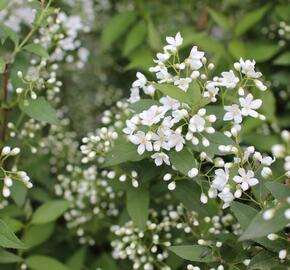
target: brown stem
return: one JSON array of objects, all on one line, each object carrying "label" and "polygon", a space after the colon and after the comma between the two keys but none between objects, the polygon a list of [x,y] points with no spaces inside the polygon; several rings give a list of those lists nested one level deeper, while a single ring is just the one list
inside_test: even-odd
[{"label": "brown stem", "polygon": [[201,14],[198,22],[198,31],[201,32],[205,30],[208,20],[208,5],[206,0]]},{"label": "brown stem", "polygon": [[[11,65],[9,62],[7,65],[6,63],[5,69],[3,75],[3,87],[2,102],[2,106],[6,103],[8,96],[8,85],[9,75],[11,67]],[[7,125],[8,119],[8,109],[4,108],[2,108],[2,125],[1,130],[0,139],[3,143],[5,141],[5,137]]]}]

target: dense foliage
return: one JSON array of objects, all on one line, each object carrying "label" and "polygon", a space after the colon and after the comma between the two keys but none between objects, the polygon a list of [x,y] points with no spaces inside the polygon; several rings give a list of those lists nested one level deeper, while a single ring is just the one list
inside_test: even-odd
[{"label": "dense foliage", "polygon": [[1,78],[0,111],[0,269],[39,270],[125,270],[132,269],[155,270],[185,270],[290,269],[289,229],[290,211],[290,93],[289,78],[290,54],[290,1],[222,0],[218,1],[182,0],[178,1],[108,0],[0,0],[0,68]]}]

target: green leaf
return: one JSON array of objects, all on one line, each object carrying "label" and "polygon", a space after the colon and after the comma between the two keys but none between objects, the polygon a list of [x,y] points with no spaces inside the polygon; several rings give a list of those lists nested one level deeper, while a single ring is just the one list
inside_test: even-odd
[{"label": "green leaf", "polygon": [[48,224],[33,225],[24,231],[24,234],[22,239],[24,243],[29,247],[27,248],[31,248],[41,244],[48,240],[53,233],[54,231],[55,224],[53,223],[46,223]]},{"label": "green leaf", "polygon": [[13,253],[12,253],[0,248],[0,264],[4,264],[17,263],[21,261],[22,259],[22,258]]},{"label": "green leaf", "polygon": [[105,157],[105,161],[103,165],[103,167],[109,167],[121,164],[122,163],[130,161],[139,161],[147,157],[149,152],[142,154],[144,155],[139,155],[137,152],[137,146],[130,142],[124,137],[122,137],[117,140],[115,144]]},{"label": "green leaf", "polygon": [[123,54],[126,55],[130,54],[130,53],[143,43],[145,39],[147,31],[146,24],[143,22],[145,21],[141,21],[137,23],[128,34],[126,38],[123,50]]},{"label": "green leaf", "polygon": [[151,19],[149,19],[148,22],[148,42],[150,46],[153,50],[158,51],[161,47],[161,42],[160,35],[157,31]]},{"label": "green leaf", "polygon": [[38,208],[36,210],[32,216],[31,224],[42,224],[49,223],[55,220],[63,214],[69,207],[70,203],[64,200],[53,200],[55,201],[50,201],[42,205]]},{"label": "green leaf", "polygon": [[230,52],[233,57],[237,60],[241,58],[239,57],[245,58],[246,56],[246,51],[244,42],[240,41],[242,40],[235,39],[231,41],[230,41],[228,45],[229,52]]},{"label": "green leaf", "polygon": [[281,183],[275,182],[268,182],[265,184],[267,189],[272,193],[275,198],[275,199],[280,200],[284,200],[290,197],[290,187],[287,185]]},{"label": "green leaf", "polygon": [[253,219],[242,235],[239,240],[247,240],[256,239],[267,235],[271,233],[274,233],[284,228],[289,222],[290,221],[286,219],[284,215],[285,210],[287,209],[287,205],[283,205],[275,209],[274,217],[269,220],[264,220],[263,215],[264,211],[259,212]]},{"label": "green leaf", "polygon": [[212,255],[212,250],[208,247],[197,245],[185,245],[183,246],[175,246],[169,247],[169,250],[173,252],[180,257],[186,260],[192,261],[195,262],[213,262],[217,259]]},{"label": "green leaf", "polygon": [[101,38],[101,43],[104,49],[107,49],[111,47],[113,43],[119,39],[125,32],[127,32],[129,27],[133,24],[136,19],[136,13],[132,11],[127,11],[122,13],[121,13],[114,16],[106,25],[103,30]]},{"label": "green leaf", "polygon": [[0,219],[0,246],[6,248],[20,249],[24,249],[26,248],[23,242],[18,239],[17,237],[4,221]]},{"label": "green leaf", "polygon": [[0,0],[0,11],[6,8],[9,2],[9,0]]},{"label": "green leaf", "polygon": [[17,33],[11,28],[2,23],[0,23],[0,34],[1,42],[4,43],[7,38],[9,38],[13,41],[14,45],[17,45],[19,42],[19,37]]},{"label": "green leaf", "polygon": [[126,201],[127,210],[129,215],[133,221],[138,227],[143,228],[145,227],[148,216],[149,204],[149,191],[146,189],[141,187],[135,188],[130,187],[127,192]]},{"label": "green leaf", "polygon": [[246,56],[244,57],[251,59],[255,59],[256,62],[264,62],[270,59],[276,55],[281,49],[281,47],[277,44],[276,44],[257,41],[253,42],[249,42],[244,44],[245,46],[245,52]]},{"label": "green leaf", "polygon": [[0,72],[1,74],[4,73],[6,65],[6,64],[2,57],[0,57]]},{"label": "green leaf", "polygon": [[102,253],[99,258],[97,258],[95,262],[93,264],[94,268],[92,269],[105,269],[116,270],[120,270],[120,266],[119,268],[115,260],[113,259],[112,258],[111,254],[103,253]]},{"label": "green leaf", "polygon": [[[273,135],[265,135],[254,133],[250,133],[243,136],[243,142],[247,144],[255,146],[258,150],[263,151],[271,151],[271,146],[275,144],[280,143],[280,139],[279,136]],[[261,143],[261,140],[263,140],[263,143]]]},{"label": "green leaf", "polygon": [[140,69],[147,72],[149,68],[153,65],[153,60],[152,62],[153,57],[154,57],[152,53],[148,48],[144,47],[141,48],[132,52],[128,57],[130,61],[130,62],[125,68],[125,70],[137,69],[140,70]]},{"label": "green leaf", "polygon": [[54,108],[42,97],[38,97],[38,98],[34,100],[32,99],[21,101],[19,104],[20,109],[26,114],[32,118],[39,121],[45,122],[51,124],[57,125],[59,121],[57,117],[57,114]]},{"label": "green leaf", "polygon": [[141,99],[140,101],[133,103],[129,105],[129,109],[131,109],[136,113],[140,113],[144,111],[144,110],[148,110],[151,106],[155,105],[160,106],[160,103],[158,101],[150,99]]},{"label": "green leaf", "polygon": [[289,66],[290,64],[290,52],[287,52],[283,53],[284,54],[278,56],[274,61],[274,63],[273,61],[274,65],[287,66]]},{"label": "green leaf", "polygon": [[226,16],[219,12],[213,9],[209,8],[208,9],[209,13],[213,20],[221,27],[225,30],[230,31],[231,29],[231,22]]},{"label": "green leaf", "polygon": [[85,247],[81,247],[70,257],[66,264],[69,268],[71,270],[82,270],[84,266],[85,261],[87,252],[87,248]]},{"label": "green leaf", "polygon": [[170,160],[172,165],[180,172],[187,176],[189,170],[190,170],[193,168],[197,168],[197,163],[194,157],[193,153],[192,153],[185,147],[179,152],[174,151],[176,150],[171,150],[169,153]]},{"label": "green leaf", "polygon": [[195,109],[197,109],[201,106],[203,106],[207,104],[207,100],[203,100],[203,104],[201,101],[201,96],[200,89],[197,83],[196,82],[192,82],[189,87],[188,91],[186,92],[185,92],[176,86],[171,84],[154,84],[155,88],[162,92],[163,94],[171,97],[179,101],[180,102],[185,103],[191,106]]},{"label": "green leaf", "polygon": [[237,25],[235,29],[235,32],[236,36],[239,36],[243,34],[251,28],[261,20],[271,7],[270,5],[264,5],[264,6],[246,14],[243,18],[238,21],[237,20]]},{"label": "green leaf", "polygon": [[69,268],[60,262],[53,258],[46,256],[38,255],[35,255],[28,257],[25,262],[28,266],[30,268],[33,270],[70,270]]},{"label": "green leaf", "polygon": [[32,43],[30,44],[29,44],[23,47],[23,49],[27,51],[35,54],[43,58],[49,58],[49,56],[48,52],[44,48],[37,44]]},{"label": "green leaf", "polygon": [[270,270],[279,265],[279,263],[277,255],[265,250],[263,250],[253,257],[250,262],[248,270],[249,269],[253,269]]},{"label": "green leaf", "polygon": [[252,220],[256,215],[258,212],[257,210],[248,205],[242,203],[236,202],[232,202],[231,205],[231,210],[234,214],[238,221],[241,226],[242,229],[244,229],[249,225]]},{"label": "green leaf", "polygon": [[21,222],[17,219],[7,216],[3,216],[2,219],[13,232],[15,233],[22,229],[23,227],[23,223]]}]

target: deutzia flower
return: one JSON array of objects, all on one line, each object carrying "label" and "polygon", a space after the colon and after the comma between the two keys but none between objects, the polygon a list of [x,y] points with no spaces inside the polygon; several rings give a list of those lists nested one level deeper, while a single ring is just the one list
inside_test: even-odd
[{"label": "deutzia flower", "polygon": [[215,176],[213,181],[211,187],[220,191],[222,191],[225,187],[229,179],[229,177],[228,170],[224,169],[226,170],[221,169],[217,169],[216,171],[215,169]]},{"label": "deutzia flower", "polygon": [[235,198],[228,187],[227,187],[223,189],[221,193],[218,194],[218,196],[224,203],[222,208],[224,209],[230,206],[230,204],[234,199]]},{"label": "deutzia flower", "polygon": [[224,109],[228,112],[224,115],[223,120],[227,121],[232,120],[234,120],[235,123],[241,123],[242,121],[242,114],[240,109],[238,105],[236,104],[234,104],[230,106],[224,106]]},{"label": "deutzia flower", "polygon": [[171,149],[172,148],[174,147],[177,152],[181,151],[183,148],[184,143],[185,145],[185,141],[181,132],[178,128],[176,131],[169,135],[168,140],[168,145]]},{"label": "deutzia flower", "polygon": [[157,131],[157,133],[153,133],[152,136],[152,140],[154,140],[153,146],[155,151],[159,151],[162,148],[168,150],[170,149],[167,142],[167,137],[164,132],[160,127]]},{"label": "deutzia flower", "polygon": [[251,78],[256,79],[262,76],[262,73],[258,72],[255,71],[255,63],[256,63],[253,59],[253,61],[248,60],[244,61],[241,57],[239,62],[241,66],[241,72],[247,76]]},{"label": "deutzia flower", "polygon": [[151,139],[151,135],[147,133],[146,135],[143,131],[138,131],[136,134],[132,135],[129,136],[129,139],[133,144],[138,145],[137,151],[139,155],[141,155],[146,151],[144,150],[151,151],[154,149],[150,140]]},{"label": "deutzia flower", "polygon": [[260,99],[258,99],[254,100],[254,98],[252,94],[248,94],[245,98],[239,98],[240,106],[241,104],[242,109],[241,111],[242,115],[247,116],[249,115],[250,116],[257,118],[259,114],[255,111],[256,109],[260,108],[262,104],[262,100]]},{"label": "deutzia flower", "polygon": [[204,118],[197,114],[193,116],[192,116],[189,122],[189,126],[188,126],[190,131],[195,132],[200,132],[204,131],[206,122]]},{"label": "deutzia flower", "polygon": [[151,156],[153,158],[156,165],[156,166],[160,166],[164,163],[163,162],[168,165],[170,165],[169,159],[168,155],[162,152],[160,153],[156,153]]},{"label": "deutzia flower", "polygon": [[178,32],[175,37],[166,37],[166,40],[169,45],[165,46],[164,49],[165,51],[169,51],[176,52],[177,48],[183,43],[183,38],[181,36],[180,32]]},{"label": "deutzia flower", "polygon": [[136,74],[137,80],[134,81],[132,85],[133,88],[144,88],[147,82],[147,80],[145,76],[140,72],[137,72]]},{"label": "deutzia flower", "polygon": [[186,62],[189,64],[191,69],[193,70],[197,70],[201,68],[203,64],[202,64],[201,60],[204,56],[204,52],[200,51],[198,51],[197,46],[194,46],[191,50],[189,57]]},{"label": "deutzia flower", "polygon": [[244,168],[240,168],[238,171],[240,176],[234,176],[233,180],[241,185],[241,188],[245,191],[249,189],[249,186],[254,186],[258,184],[260,182],[253,176],[255,176],[253,171],[252,170],[248,170],[247,173]]},{"label": "deutzia flower", "polygon": [[235,76],[234,72],[231,69],[230,71],[221,73],[222,77],[220,79],[220,85],[225,86],[227,88],[231,89],[235,88],[238,82],[239,82],[239,78]]},{"label": "deutzia flower", "polygon": [[130,98],[128,99],[129,103],[133,103],[137,102],[141,99],[140,96],[140,92],[139,88],[131,88],[130,91]]},{"label": "deutzia flower", "polygon": [[155,105],[152,105],[148,110],[144,111],[141,113],[139,115],[142,124],[148,126],[152,126],[153,124],[157,124],[161,119],[164,115],[164,111],[163,111],[162,107],[159,107]]},{"label": "deutzia flower", "polygon": [[185,92],[187,91],[192,80],[191,78],[178,78],[174,80],[174,84],[178,86],[179,88]]},{"label": "deutzia flower", "polygon": [[168,111],[169,110],[177,110],[180,106],[180,102],[175,99],[172,98],[168,96],[164,97],[163,96],[160,100],[160,103],[164,105],[163,106],[164,110]]},{"label": "deutzia flower", "polygon": [[123,130],[124,133],[128,135],[129,135],[133,134],[137,127],[136,126],[131,120],[126,120],[126,126]]}]

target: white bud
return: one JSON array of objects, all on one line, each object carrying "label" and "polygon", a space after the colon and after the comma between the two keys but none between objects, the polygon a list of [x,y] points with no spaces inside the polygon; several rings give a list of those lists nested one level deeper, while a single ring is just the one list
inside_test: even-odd
[{"label": "white bud", "polygon": [[23,92],[23,88],[17,88],[16,91],[17,94],[21,94]]},{"label": "white bud", "polygon": [[279,236],[277,234],[271,233],[272,234],[268,234],[267,237],[269,240],[273,241],[277,239],[278,239]]},{"label": "white bud", "polygon": [[213,63],[209,63],[208,68],[209,70],[213,70],[215,66],[214,65]]},{"label": "white bud", "polygon": [[234,64],[234,68],[238,71],[242,70],[241,69],[241,64],[237,62],[235,63]]},{"label": "white bud", "polygon": [[269,220],[273,218],[275,212],[274,209],[270,209],[266,210],[263,214],[263,219],[265,220]]},{"label": "white bud", "polygon": [[12,156],[18,155],[20,152],[20,148],[16,147],[12,149],[10,153]]},{"label": "white bud", "polygon": [[168,184],[168,189],[172,191],[173,190],[176,188],[176,183],[174,181]]},{"label": "white bud", "polygon": [[203,192],[200,197],[200,201],[204,204],[207,204],[208,200],[208,198]]},{"label": "white bud", "polygon": [[164,181],[168,181],[172,178],[172,174],[168,173],[164,175],[163,179]]},{"label": "white bud", "polygon": [[11,151],[11,148],[8,146],[4,146],[6,147],[3,147],[1,154],[3,156],[9,155]]},{"label": "white bud", "polygon": [[284,259],[287,257],[287,250],[285,249],[281,250],[279,252],[279,259],[283,260]]},{"label": "white bud", "polygon": [[272,170],[268,167],[264,167],[261,172],[261,174],[263,178],[267,178],[272,175]]},{"label": "white bud", "polygon": [[11,178],[7,176],[5,176],[4,179],[4,183],[7,187],[11,187],[13,184],[13,182]]},{"label": "white bud", "polygon": [[196,168],[192,168],[192,169],[188,171],[188,176],[191,178],[193,178],[198,175],[198,169]]}]

